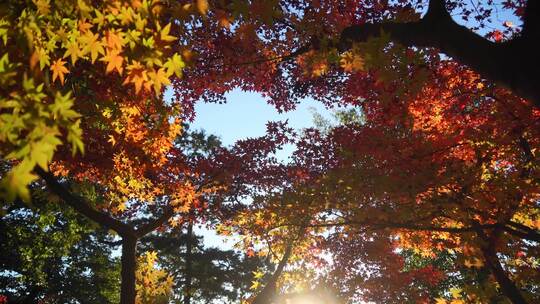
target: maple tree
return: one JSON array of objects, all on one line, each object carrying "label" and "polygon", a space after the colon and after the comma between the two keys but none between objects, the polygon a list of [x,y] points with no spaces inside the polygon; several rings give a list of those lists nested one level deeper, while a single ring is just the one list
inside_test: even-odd
[{"label": "maple tree", "polygon": [[[300,141],[291,170],[291,179],[279,192],[261,197],[230,224],[246,232],[249,242],[267,242],[276,247],[291,235],[290,228],[308,227],[301,242],[296,242],[295,257],[286,257],[297,267],[309,269],[322,262],[320,251],[333,255],[330,276],[336,288],[349,298],[388,303],[435,301],[447,303],[445,292],[453,292],[448,302],[483,302],[504,294],[513,303],[532,303],[538,300],[538,242],[540,238],[538,222],[538,174],[533,152],[538,144],[537,112],[526,102],[512,108],[508,103],[498,103],[490,98],[478,101],[475,96],[466,95],[436,103],[434,96],[426,92],[409,105],[408,114],[387,119],[392,113],[380,105],[368,107],[372,112],[368,115],[346,115],[352,122],[326,130],[306,130]],[[433,292],[456,268],[468,273],[467,277],[482,273],[484,278],[475,283],[463,284],[458,281],[434,294],[416,289],[424,284]],[[406,249],[425,259],[434,259],[440,255],[450,256],[452,264],[442,267],[427,264],[415,269],[407,267],[401,254]],[[456,111],[456,105],[471,97],[476,104],[463,111]],[[460,77],[460,86],[472,85],[462,72],[451,74],[445,69],[445,76]],[[444,96],[446,88],[438,85],[425,90],[438,90],[435,94]],[[444,115],[459,115],[460,119],[445,123]],[[283,289],[289,284],[285,276],[281,284]],[[307,218],[310,222],[302,224],[300,218]],[[296,264],[295,260],[303,260],[304,265]],[[499,93],[509,98],[504,91]]]},{"label": "maple tree", "polygon": [[[338,104],[360,107],[365,122],[337,128],[327,135],[312,129],[298,142],[297,163],[285,184],[295,186],[274,194],[249,208],[229,225],[242,227],[234,231],[245,235],[248,251],[253,240],[274,239],[279,242],[291,233],[275,233],[274,226],[297,225],[299,219],[306,215],[315,231],[333,228],[336,239],[322,237],[321,232],[311,232],[313,241],[324,238],[330,252],[338,251],[340,238],[362,247],[371,238],[377,239],[373,253],[373,269],[379,269],[381,262],[400,279],[397,260],[384,259],[385,255],[395,255],[396,248],[411,249],[430,256],[433,248],[453,251],[464,267],[489,269],[491,276],[485,282],[515,303],[535,302],[538,278],[534,274],[538,257],[535,247],[538,241],[538,173],[537,169],[538,115],[537,67],[536,48],[531,41],[538,37],[538,4],[534,1],[506,1],[501,5],[522,22],[521,28],[504,21],[505,28],[480,35],[495,14],[490,2],[471,6],[463,1],[435,1],[369,1],[365,3],[349,1],[288,1],[272,2],[264,6],[256,1],[236,12],[233,4],[216,3],[217,7],[233,19],[234,30],[215,19],[185,35],[197,56],[196,69],[187,71],[186,77],[172,82],[177,96],[184,99],[186,107],[199,100],[222,102],[224,93],[235,87],[260,92],[280,110],[291,110],[303,97],[312,97],[330,106]],[[450,14],[466,20],[474,17],[476,24],[472,30],[455,22]],[[480,301],[481,295],[456,293],[452,301],[463,301],[462,296]],[[342,259],[359,263],[344,250]],[[276,173],[284,168],[260,171]],[[347,265],[339,265],[339,269],[352,269]]]},{"label": "maple tree", "polygon": [[[533,42],[539,37],[538,1],[508,0],[494,6],[493,0],[473,6],[462,0],[400,1],[205,0],[189,1],[34,1],[9,1],[0,5],[0,152],[3,160],[1,190],[9,206],[19,198],[30,202],[33,188],[45,187],[79,213],[118,234],[122,240],[121,303],[145,302],[158,295],[167,296],[171,285],[167,275],[154,266],[154,252],[141,257],[137,273],[136,241],[164,225],[179,226],[212,212],[223,222],[218,229],[222,234],[239,234],[248,255],[268,255],[279,265],[264,286],[258,280],[264,276],[258,271],[251,290],[261,292],[253,301],[269,301],[273,293],[288,291],[317,278],[313,264],[333,267],[329,281],[345,296],[383,302],[394,301],[480,302],[497,292],[517,304],[538,300],[538,154],[539,136],[538,50]],[[329,106],[345,105],[360,108],[360,121],[353,118],[327,130],[307,130],[297,136],[283,124],[269,123],[267,136],[238,142],[232,149],[216,148],[196,154],[181,137],[181,119],[193,119],[196,101],[222,102],[225,93],[236,87],[260,93],[280,110],[292,110],[301,99],[311,96]],[[450,254],[454,264],[485,275],[480,284],[440,287],[449,268],[426,265],[408,269],[408,250],[426,260]],[[296,143],[297,149],[290,165],[280,164],[272,154],[285,143]],[[211,204],[213,195],[253,198],[253,204]],[[508,20],[491,32],[498,6],[522,24],[515,26]],[[175,94],[173,101],[165,101],[163,91],[169,83]],[[330,252],[335,260],[331,266],[319,253]],[[475,20],[467,29],[452,19]],[[385,279],[393,283],[382,293],[380,286]],[[409,288],[414,279],[425,287]],[[368,277],[360,289],[358,277]]]},{"label": "maple tree", "polygon": [[[59,2],[44,0],[26,2],[10,1],[2,4],[0,13],[0,34],[2,46],[0,73],[1,85],[0,152],[7,169],[2,172],[1,190],[8,204],[17,200],[29,201],[31,196],[29,184],[37,180],[38,174],[46,183],[49,190],[59,196],[60,200],[97,223],[118,233],[123,238],[121,303],[134,303],[136,297],[135,282],[136,257],[135,248],[137,239],[168,221],[175,222],[171,217],[186,211],[204,190],[191,186],[190,177],[198,175],[182,161],[181,151],[173,145],[181,129],[178,103],[164,101],[163,92],[172,77],[180,77],[185,65],[179,52],[171,48],[180,44],[172,32],[179,30],[183,23],[172,24],[169,18],[171,12],[184,12],[187,17],[195,14],[200,18],[207,10],[203,7],[178,3],[172,4],[160,1],[105,1],[98,4],[83,0]],[[125,222],[130,218],[139,217],[142,213],[158,215],[153,221],[149,219],[137,229]]]},{"label": "maple tree", "polygon": [[[30,3],[8,2],[2,6],[1,24],[2,56],[0,73],[2,81],[2,103],[1,137],[3,158],[17,162],[11,171],[2,179],[2,188],[10,200],[17,196],[28,199],[27,185],[37,177],[31,171],[36,165],[45,171],[63,141],[69,142],[73,154],[85,152],[81,132],[92,133],[97,137],[105,136],[115,144],[115,136],[125,136],[131,143],[140,142],[144,134],[152,129],[148,123],[145,129],[139,123],[139,128],[119,126],[129,121],[134,122],[143,118],[138,107],[146,103],[148,109],[153,108],[154,116],[148,120],[160,126],[152,128],[169,134],[163,140],[174,138],[179,130],[175,124],[168,123],[168,119],[174,116],[174,106],[165,105],[160,95],[164,85],[168,84],[172,75],[179,76],[184,65],[179,54],[171,50],[171,44],[178,39],[170,34],[171,24],[159,19],[165,8],[160,1],[136,1],[130,4],[119,1],[107,1],[96,7],[84,1],[57,3],[46,0],[37,0]],[[88,116],[96,111],[103,114],[108,121],[108,128],[99,128]],[[141,95],[131,99],[129,94],[115,94],[110,90],[123,84]],[[159,112],[167,108],[172,113]],[[93,101],[93,106],[84,105]]]}]

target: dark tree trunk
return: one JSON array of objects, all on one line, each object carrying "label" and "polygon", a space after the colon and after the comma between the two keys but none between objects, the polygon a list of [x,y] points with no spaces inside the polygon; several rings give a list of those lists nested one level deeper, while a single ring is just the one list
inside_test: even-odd
[{"label": "dark tree trunk", "polygon": [[509,279],[505,271],[502,267],[498,258],[494,252],[486,248],[483,248],[482,251],[488,267],[494,276],[496,280],[500,286],[502,290],[504,295],[510,299],[512,303],[517,304],[526,304],[528,303],[523,296],[519,290],[515,285],[514,282]]},{"label": "dark tree trunk", "polygon": [[33,169],[41,177],[45,180],[49,189],[61,198],[65,203],[73,208],[79,213],[102,226],[117,232],[122,238],[121,279],[121,287],[120,304],[134,304],[136,297],[136,282],[135,278],[136,266],[136,247],[138,239],[153,231],[162,225],[174,214],[174,210],[170,206],[165,208],[162,215],[137,229],[113,217],[108,214],[95,209],[87,200],[73,193],[56,179],[54,175],[37,166]]},{"label": "dark tree trunk", "polygon": [[487,268],[491,271],[500,287],[503,294],[514,304],[528,304],[521,292],[514,283],[508,276],[501,264],[495,250],[494,245],[499,231],[492,232],[494,237],[489,237],[483,230],[479,228],[476,233],[483,242],[480,246]]},{"label": "dark tree trunk", "polygon": [[184,293],[185,295],[184,300],[184,304],[191,304],[192,290],[192,259],[193,241],[192,236],[193,238],[193,225],[192,221],[190,221],[187,228],[186,238],[185,269],[185,280]]},{"label": "dark tree trunk", "polygon": [[304,220],[295,238],[289,240],[286,247],[283,255],[272,276],[267,283],[259,293],[255,297],[251,303],[254,304],[269,304],[273,303],[277,294],[276,286],[277,282],[280,277],[292,254],[293,248],[295,241],[302,237],[305,232],[306,222],[308,221]]},{"label": "dark tree trunk", "polygon": [[136,249],[137,239],[133,237],[124,237],[122,242],[121,273],[121,291],[120,304],[134,304],[136,297],[136,280],[135,276],[136,270]]}]

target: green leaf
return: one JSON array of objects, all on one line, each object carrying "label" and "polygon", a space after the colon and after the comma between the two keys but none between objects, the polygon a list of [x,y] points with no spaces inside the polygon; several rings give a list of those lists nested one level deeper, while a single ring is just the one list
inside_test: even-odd
[{"label": "green leaf", "polygon": [[0,38],[3,42],[4,45],[7,45],[8,33],[9,28],[10,26],[8,21],[3,19],[0,19]]},{"label": "green leaf", "polygon": [[0,188],[6,193],[5,198],[6,196],[7,201],[14,201],[17,197],[21,199],[25,202],[30,202],[30,193],[27,186],[33,181],[37,179],[36,175],[32,173],[33,168],[33,164],[29,161],[25,159],[11,170],[7,175],[0,183]]},{"label": "green leaf", "polygon": [[43,169],[47,171],[48,169],[48,165],[52,159],[57,146],[62,143],[60,139],[56,136],[60,133],[56,129],[52,129],[45,133],[42,138],[38,141],[32,144],[32,148],[30,154],[30,161],[38,165]]},{"label": "green leaf", "polygon": [[8,53],[5,53],[0,59],[0,84],[2,87],[6,87],[14,84],[15,83],[15,79],[14,79],[17,74],[17,73],[16,69],[17,65],[10,62],[9,60]]},{"label": "green leaf", "polygon": [[79,152],[84,155],[84,145],[82,139],[82,129],[80,128],[80,124],[81,120],[77,120],[76,122],[71,125],[68,129],[68,131],[67,140],[71,143],[72,147],[72,153],[73,157],[77,152]]},{"label": "green leaf", "polygon": [[76,111],[72,110],[74,104],[74,100],[71,96],[71,92],[69,92],[64,95],[57,91],[55,98],[55,102],[50,105],[50,110],[53,114],[53,119],[57,119],[72,120],[81,116]]}]

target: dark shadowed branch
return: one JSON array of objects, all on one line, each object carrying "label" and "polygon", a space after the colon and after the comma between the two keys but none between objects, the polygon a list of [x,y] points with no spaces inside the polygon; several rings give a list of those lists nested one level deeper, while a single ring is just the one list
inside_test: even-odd
[{"label": "dark shadowed branch", "polygon": [[537,84],[540,80],[540,76],[537,72],[540,65],[540,59],[537,55],[540,51],[535,42],[539,36],[539,22],[538,13],[540,4],[536,1],[528,1],[525,17],[523,34],[503,43],[496,43],[488,40],[454,21],[444,6],[445,0],[432,0],[429,4],[428,12],[422,19],[416,22],[401,23],[393,22],[351,25],[342,31],[339,46],[341,50],[349,49],[354,42],[364,42],[370,37],[378,37],[383,32],[389,34],[392,39],[406,46],[427,47],[433,47],[438,49],[443,53],[468,66],[476,71],[484,77],[512,89],[516,94],[533,101],[536,107],[540,107],[540,90]]}]

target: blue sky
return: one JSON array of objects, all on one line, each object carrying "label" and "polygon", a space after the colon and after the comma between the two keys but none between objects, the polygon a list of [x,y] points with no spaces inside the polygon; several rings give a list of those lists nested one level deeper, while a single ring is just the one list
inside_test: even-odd
[{"label": "blue sky", "polygon": [[[301,102],[295,110],[280,114],[273,106],[268,104],[260,94],[252,92],[245,92],[237,89],[226,94],[227,103],[223,104],[207,103],[199,102],[195,108],[197,115],[191,126],[196,129],[203,129],[209,133],[220,137],[224,145],[231,145],[238,140],[252,137],[256,137],[264,135],[266,131],[266,123],[269,121],[288,121],[289,126],[298,129],[310,127],[314,126],[312,111],[314,110],[320,114],[327,118],[331,118],[331,111],[327,109],[319,102],[312,99],[306,99]],[[286,149],[278,154],[278,158],[285,160],[288,155],[293,151],[293,147],[286,147]]]},{"label": "blue sky", "polygon": [[290,126],[294,128],[302,128],[313,126],[313,119],[310,108],[314,108],[318,112],[330,117],[330,112],[319,102],[312,99],[303,100],[296,110],[280,114],[272,105],[267,104],[266,100],[259,94],[254,92],[246,92],[236,89],[226,94],[227,103],[223,104],[205,103],[200,102],[196,106],[197,117],[192,125],[195,128],[205,129],[208,132],[220,136],[225,145],[233,144],[236,140],[251,137],[255,137],[264,135],[266,129],[265,124],[269,121],[281,121],[288,120]]}]

